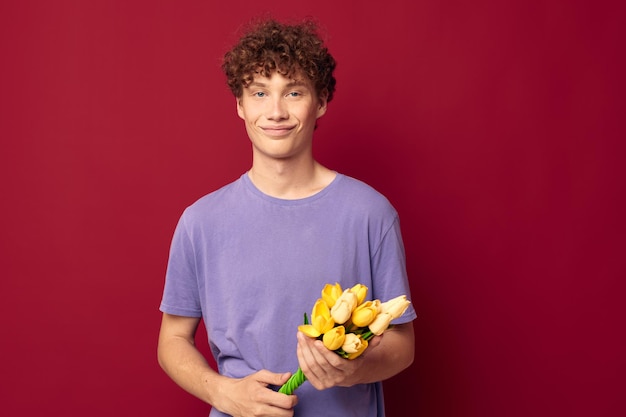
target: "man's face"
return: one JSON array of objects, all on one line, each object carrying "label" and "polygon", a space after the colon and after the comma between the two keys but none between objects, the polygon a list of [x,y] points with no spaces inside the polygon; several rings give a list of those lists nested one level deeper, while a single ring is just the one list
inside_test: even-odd
[{"label": "man's face", "polygon": [[246,129],[253,146],[254,156],[276,159],[294,158],[310,152],[313,133],[317,119],[325,113],[327,106],[326,100],[317,96],[310,82],[306,79],[297,75],[293,78],[287,78],[275,71],[270,77],[255,76],[254,81],[247,87],[243,89],[242,97],[237,99],[237,108],[238,114],[245,122]]}]

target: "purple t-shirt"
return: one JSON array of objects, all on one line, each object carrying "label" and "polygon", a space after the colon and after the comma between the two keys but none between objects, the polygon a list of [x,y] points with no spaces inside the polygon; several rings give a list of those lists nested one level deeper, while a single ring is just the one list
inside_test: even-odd
[{"label": "purple t-shirt", "polygon": [[[296,354],[296,333],[305,312],[309,315],[325,284],[339,282],[344,289],[360,283],[369,287],[368,298],[384,301],[403,294],[410,295],[405,265],[405,256],[397,213],[385,197],[364,183],[339,173],[331,184],[313,196],[295,200],[283,200],[266,195],[255,187],[245,173],[237,180],[203,197],[186,209],[180,219],[172,241],[161,311],[173,315],[203,318],[209,338],[210,346],[221,374],[232,377],[243,377],[264,368],[273,372],[294,372],[298,366]],[[300,398],[295,413],[298,417],[341,416],[377,417],[385,416],[381,383],[365,384],[347,388],[337,387],[318,392],[306,381],[295,393]],[[395,323],[409,322],[417,316],[412,305]],[[210,416],[225,416],[215,409]]]}]

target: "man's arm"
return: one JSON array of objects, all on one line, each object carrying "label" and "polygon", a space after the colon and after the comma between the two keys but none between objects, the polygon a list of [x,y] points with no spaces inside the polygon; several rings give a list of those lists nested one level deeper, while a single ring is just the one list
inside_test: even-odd
[{"label": "man's arm", "polygon": [[200,319],[163,314],[158,343],[158,361],[165,372],[180,386],[188,392],[219,410],[233,416],[254,415],[281,416],[293,416],[293,408],[297,402],[296,396],[287,396],[268,389],[267,385],[281,385],[287,381],[289,374],[278,374],[263,370],[241,379],[229,378],[221,375],[212,369],[195,345],[195,335]]},{"label": "man's arm", "polygon": [[298,346],[297,353],[300,366],[310,383],[317,389],[325,389],[334,386],[351,386],[357,384],[381,381],[389,378],[397,374],[412,364],[414,357],[414,332],[412,323],[405,323],[394,327],[384,332],[382,336],[374,337],[365,351],[361,356],[353,360],[348,360],[327,349],[322,342],[298,333]]}]

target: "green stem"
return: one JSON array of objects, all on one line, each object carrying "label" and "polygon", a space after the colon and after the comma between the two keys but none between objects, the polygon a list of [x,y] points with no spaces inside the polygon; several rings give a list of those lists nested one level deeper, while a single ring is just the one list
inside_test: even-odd
[{"label": "green stem", "polygon": [[289,379],[278,391],[287,395],[291,395],[294,391],[306,381],[306,377],[303,373],[299,366],[297,370]]}]

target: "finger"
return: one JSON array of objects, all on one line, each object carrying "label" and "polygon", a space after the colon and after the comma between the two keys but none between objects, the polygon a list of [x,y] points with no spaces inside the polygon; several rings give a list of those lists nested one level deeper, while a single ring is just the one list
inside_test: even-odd
[{"label": "finger", "polygon": [[254,378],[258,381],[267,385],[282,385],[288,380],[291,375],[292,374],[288,372],[284,373],[274,373],[267,370],[261,370],[254,374]]},{"label": "finger", "polygon": [[344,360],[341,356],[325,347],[322,341],[318,340],[313,340],[304,336],[303,342],[307,343],[305,350],[313,359],[312,366],[319,366],[328,369],[336,368],[340,366]]},{"label": "finger", "polygon": [[319,371],[319,366],[317,366],[313,352],[314,351],[311,347],[311,342],[305,335],[298,334],[297,356],[302,370],[313,385],[316,379],[316,378],[320,378]]},{"label": "finger", "polygon": [[302,369],[310,383],[318,390],[324,389],[333,385],[339,371],[331,361],[341,361],[342,359],[336,353],[329,350],[324,346],[322,342],[315,340],[302,340],[300,347],[300,359]]},{"label": "finger", "polygon": [[330,365],[335,367],[338,362],[338,360],[342,359],[337,353],[327,349],[321,341],[316,341],[311,347],[312,353],[315,359],[316,363],[325,366]]}]

